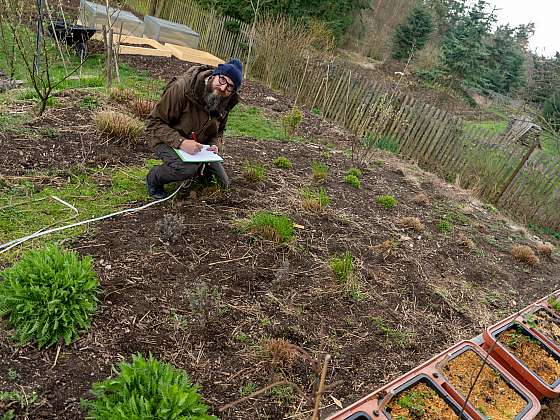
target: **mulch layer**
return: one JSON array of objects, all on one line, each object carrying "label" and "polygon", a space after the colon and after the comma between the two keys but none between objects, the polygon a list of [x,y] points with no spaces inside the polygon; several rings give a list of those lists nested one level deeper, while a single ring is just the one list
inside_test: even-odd
[{"label": "mulch layer", "polygon": [[[280,388],[220,412],[219,408],[253,390],[282,379],[297,384],[309,398],[318,380],[310,360],[299,352],[286,358],[270,350],[270,339],[282,339],[304,350],[310,357],[322,360],[326,352],[333,356],[325,383],[333,385],[322,399],[323,415],[336,411],[338,401],[349,404],[460,340],[477,335],[487,326],[528,303],[560,287],[557,255],[531,268],[515,261],[508,252],[513,243],[529,243],[521,232],[510,229],[506,219],[432,175],[389,155],[379,154],[371,168],[364,172],[360,190],[343,182],[351,163],[339,149],[330,154],[321,143],[262,141],[241,137],[228,139],[223,154],[233,187],[227,192],[204,188],[141,212],[94,225],[87,234],[64,243],[81,254],[92,256],[102,287],[99,306],[91,330],[70,346],[41,351],[30,345],[18,347],[11,343],[9,327],[0,323],[0,389],[37,394],[37,402],[27,408],[12,406],[21,417],[69,419],[84,418],[79,399],[88,397],[92,383],[111,375],[111,366],[137,352],[153,355],[187,371],[203,388],[203,395],[215,414],[225,419],[308,418],[313,407],[307,398]],[[29,124],[37,128],[36,136],[3,135],[0,142],[5,158],[0,163],[0,176],[64,171],[74,166],[97,167],[137,164],[152,156],[143,143],[133,150],[103,142],[92,132],[91,114],[69,101]],[[239,230],[239,221],[262,209],[286,214],[296,222],[295,239],[284,246],[251,236]],[[354,255],[355,281],[361,292],[361,300],[355,301],[332,275],[328,258],[349,250]],[[321,212],[303,211],[300,192],[303,188],[324,188],[333,201]],[[166,80],[174,74],[173,61],[141,58],[133,63]],[[289,101],[257,84],[247,83],[242,93],[247,103],[265,104],[269,95],[288,105]],[[174,243],[158,224],[166,214],[183,217],[182,233]],[[243,177],[243,164],[249,160],[266,166],[267,179],[253,184]],[[324,121],[318,138],[338,145],[348,134]],[[316,182],[310,174],[313,160],[329,165],[327,180]],[[422,232],[409,231],[398,223],[402,217],[417,217],[426,226]],[[376,204],[377,195],[394,194],[399,204],[389,211]],[[278,155],[290,158],[294,169],[282,170],[271,163]],[[454,232],[443,233],[436,227],[446,215],[454,220]],[[40,128],[56,126],[60,135],[53,138],[44,136]],[[306,112],[303,124],[318,125],[319,119]],[[477,248],[465,246],[464,235],[472,238]],[[415,197],[422,192],[429,200],[421,202]],[[200,298],[200,289],[210,290]]]}]

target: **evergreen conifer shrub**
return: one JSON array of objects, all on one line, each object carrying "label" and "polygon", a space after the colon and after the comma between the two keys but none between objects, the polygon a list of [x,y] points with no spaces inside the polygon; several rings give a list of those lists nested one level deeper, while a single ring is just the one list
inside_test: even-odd
[{"label": "evergreen conifer shrub", "polygon": [[91,317],[97,307],[98,278],[92,267],[91,257],[81,258],[74,252],[61,250],[54,245],[41,250],[31,251],[11,267],[0,272],[0,316],[5,316],[15,331],[15,339],[20,343],[35,341],[39,348],[57,343],[62,337],[67,345],[79,337],[79,333],[90,328]]},{"label": "evergreen conifer shrub", "polygon": [[429,12],[423,5],[419,3],[413,8],[406,21],[397,27],[394,38],[394,45],[393,58],[400,60],[405,59],[411,54],[423,48],[427,42],[433,29],[433,25],[432,18]]},{"label": "evergreen conifer shrub", "polygon": [[116,376],[94,384],[91,391],[95,398],[91,400],[83,400],[82,404],[88,411],[89,417],[96,420],[167,419],[214,420],[218,418],[207,414],[208,408],[203,402],[199,392],[200,386],[194,385],[187,374],[183,371],[175,368],[169,364],[158,361],[151,354],[147,359],[140,355],[133,355],[132,363],[121,362],[115,371]]}]

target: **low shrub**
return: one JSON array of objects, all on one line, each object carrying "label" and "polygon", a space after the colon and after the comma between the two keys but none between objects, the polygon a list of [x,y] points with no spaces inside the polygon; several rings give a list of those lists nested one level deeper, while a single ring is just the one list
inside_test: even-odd
[{"label": "low shrub", "polygon": [[208,407],[204,404],[200,393],[200,386],[194,385],[187,374],[183,371],[175,368],[169,364],[155,360],[151,354],[147,360],[142,355],[133,355],[132,363],[121,362],[115,371],[116,376],[94,384],[91,391],[95,398],[91,400],[83,400],[82,404],[88,411],[89,417],[93,419],[175,419],[186,418],[196,420],[213,420],[217,418],[208,414]]},{"label": "low shrub", "polygon": [[127,146],[136,144],[144,129],[144,124],[136,118],[120,112],[109,110],[103,110],[95,113],[93,117],[93,121],[96,129],[101,135],[107,137],[107,139],[118,144],[129,145]]},{"label": "low shrub", "polygon": [[326,179],[327,177],[328,171],[328,167],[326,164],[317,162],[312,162],[312,174],[313,178],[317,181],[321,181]]},{"label": "low shrub", "polygon": [[519,261],[527,264],[531,266],[537,265],[540,261],[538,257],[535,254],[532,248],[526,245],[514,245],[511,249],[511,253],[514,258]]},{"label": "low shrub", "polygon": [[293,237],[293,233],[294,225],[292,220],[288,216],[262,211],[254,215],[246,226],[245,230],[277,243],[285,243],[290,241]]},{"label": "low shrub", "polygon": [[302,119],[302,113],[299,108],[295,107],[286,113],[282,118],[282,126],[284,130],[286,137],[292,137],[300,124]]},{"label": "low shrub", "polygon": [[355,175],[351,174],[347,174],[344,179],[346,183],[357,189],[359,189],[361,186],[361,182],[359,178]]},{"label": "low shrub", "polygon": [[376,202],[383,207],[387,209],[389,209],[395,207],[398,203],[398,202],[394,196],[390,195],[382,195],[377,197]]},{"label": "low shrub", "polygon": [[81,259],[74,252],[61,250],[54,246],[43,249],[29,252],[18,262],[0,273],[0,315],[8,317],[8,322],[15,330],[15,339],[20,343],[35,341],[39,348],[56,344],[62,339],[67,345],[79,337],[80,332],[88,329],[97,304],[96,294],[99,288],[98,278],[92,267],[91,257]]},{"label": "low shrub", "polygon": [[317,189],[305,189],[301,191],[302,199],[302,207],[306,210],[315,211],[319,211],[323,209],[331,203],[332,199],[322,187]]},{"label": "low shrub", "polygon": [[454,229],[453,221],[449,215],[445,215],[438,223],[436,226],[439,231],[443,233],[451,233]]},{"label": "low shrub", "polygon": [[278,157],[273,161],[273,162],[275,166],[284,169],[291,169],[293,166],[292,162],[287,158],[282,156]]},{"label": "low shrub", "polygon": [[246,161],[243,167],[243,175],[245,179],[251,182],[255,182],[264,181],[266,178],[266,168],[261,164],[250,161]]}]

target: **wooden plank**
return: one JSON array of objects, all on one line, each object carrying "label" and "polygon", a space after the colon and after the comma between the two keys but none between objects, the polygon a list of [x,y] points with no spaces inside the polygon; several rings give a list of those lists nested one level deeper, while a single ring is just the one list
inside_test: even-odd
[{"label": "wooden plank", "polygon": [[427,117],[427,125],[424,131],[424,140],[420,146],[418,153],[418,161],[421,161],[425,165],[429,165],[429,156],[427,152],[433,144],[435,144],[437,141],[435,134],[442,111],[433,107],[432,106],[433,113]]},{"label": "wooden plank", "polygon": [[135,55],[150,56],[171,57],[172,53],[168,50],[154,49],[124,45],[121,45],[119,49],[119,54],[124,55]]},{"label": "wooden plank", "polygon": [[176,57],[182,60],[202,64],[206,64],[216,66],[219,64],[224,63],[224,61],[217,57],[205,51],[198,50],[173,44],[165,43],[164,46]]},{"label": "wooden plank", "polygon": [[440,110],[439,114],[437,119],[434,119],[434,125],[432,133],[433,141],[429,143],[425,151],[423,152],[425,164],[432,170],[437,171],[438,166],[435,157],[435,155],[442,146],[442,136],[448,120],[449,116],[447,112]]}]

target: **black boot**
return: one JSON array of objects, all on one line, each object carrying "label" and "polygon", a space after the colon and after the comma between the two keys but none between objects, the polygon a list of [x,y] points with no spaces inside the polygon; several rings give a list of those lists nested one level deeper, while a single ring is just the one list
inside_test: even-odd
[{"label": "black boot", "polygon": [[154,179],[153,168],[148,174],[146,178],[146,182],[148,193],[151,198],[158,200],[166,198],[167,194],[164,189],[163,185],[157,185]]}]

